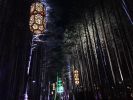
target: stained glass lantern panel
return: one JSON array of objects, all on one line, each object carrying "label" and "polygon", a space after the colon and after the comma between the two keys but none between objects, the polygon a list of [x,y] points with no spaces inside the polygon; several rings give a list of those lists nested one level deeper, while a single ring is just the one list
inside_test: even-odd
[{"label": "stained glass lantern panel", "polygon": [[45,11],[46,13],[45,8],[42,3],[38,2],[35,3],[34,2],[31,6],[30,13],[30,22],[29,20],[30,31],[34,34],[40,34],[44,32],[46,28],[46,24],[45,13]]}]

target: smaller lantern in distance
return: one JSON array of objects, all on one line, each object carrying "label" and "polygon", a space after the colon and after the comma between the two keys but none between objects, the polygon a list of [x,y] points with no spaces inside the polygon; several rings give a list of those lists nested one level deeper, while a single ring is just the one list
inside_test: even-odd
[{"label": "smaller lantern in distance", "polygon": [[78,70],[74,70],[74,77],[75,85],[79,85],[80,81],[79,83],[79,74]]},{"label": "smaller lantern in distance", "polygon": [[53,92],[56,88],[56,84],[54,83],[53,82],[52,86]]}]

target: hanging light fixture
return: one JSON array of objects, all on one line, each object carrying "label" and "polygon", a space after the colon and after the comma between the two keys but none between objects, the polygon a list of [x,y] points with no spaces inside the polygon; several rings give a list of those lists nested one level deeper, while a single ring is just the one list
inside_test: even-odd
[{"label": "hanging light fixture", "polygon": [[74,70],[74,77],[75,85],[79,85],[80,84],[79,77],[79,71],[78,70]]},{"label": "hanging light fixture", "polygon": [[46,18],[45,20],[46,16],[46,11],[44,5],[40,2],[36,1],[38,2],[36,2],[31,5],[30,14],[30,22],[29,20],[30,31],[35,35],[40,34],[44,32],[46,28]]}]

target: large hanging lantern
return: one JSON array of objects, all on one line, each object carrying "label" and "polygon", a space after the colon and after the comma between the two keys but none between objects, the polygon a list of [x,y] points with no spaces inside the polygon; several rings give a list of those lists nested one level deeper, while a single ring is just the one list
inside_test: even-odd
[{"label": "large hanging lantern", "polygon": [[46,20],[45,16],[46,18],[46,13],[45,8],[43,4],[39,2],[36,2],[31,5],[30,14],[30,19],[29,24],[31,32],[33,32],[34,35],[43,33],[45,31],[46,27]]}]

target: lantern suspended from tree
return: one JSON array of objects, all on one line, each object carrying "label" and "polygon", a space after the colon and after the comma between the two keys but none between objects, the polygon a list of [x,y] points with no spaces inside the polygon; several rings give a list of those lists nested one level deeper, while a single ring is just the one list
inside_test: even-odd
[{"label": "lantern suspended from tree", "polygon": [[46,13],[45,8],[43,4],[39,2],[36,2],[31,5],[30,14],[30,19],[29,24],[31,32],[33,32],[34,35],[40,34],[44,32],[46,28]]},{"label": "lantern suspended from tree", "polygon": [[64,89],[61,78],[59,78],[57,82],[57,93],[63,93],[64,91]]},{"label": "lantern suspended from tree", "polygon": [[75,70],[74,73],[74,77],[75,85],[79,85],[80,83],[79,78],[79,74],[78,70]]}]

